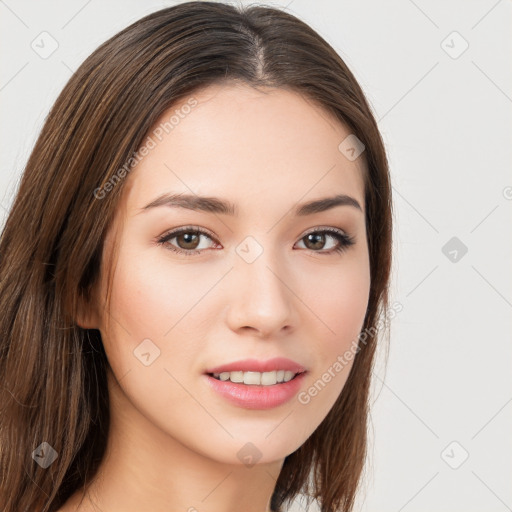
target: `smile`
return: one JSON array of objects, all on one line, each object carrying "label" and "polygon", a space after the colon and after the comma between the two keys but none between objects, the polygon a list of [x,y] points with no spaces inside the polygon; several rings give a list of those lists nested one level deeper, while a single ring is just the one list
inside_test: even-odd
[{"label": "smile", "polygon": [[223,372],[210,374],[216,379],[223,381],[230,381],[234,383],[239,383],[249,385],[254,385],[269,386],[289,381],[293,379],[298,373],[287,370],[278,370],[276,371],[263,372],[245,371],[247,372],[239,371]]}]

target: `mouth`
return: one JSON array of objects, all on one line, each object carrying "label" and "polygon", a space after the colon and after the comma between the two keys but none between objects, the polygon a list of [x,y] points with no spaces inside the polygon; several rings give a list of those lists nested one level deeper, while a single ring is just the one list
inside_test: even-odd
[{"label": "mouth", "polygon": [[253,410],[266,410],[283,405],[293,399],[304,384],[304,380],[308,371],[302,368],[294,370],[275,370],[263,372],[249,371],[240,371],[208,372],[204,374],[205,381],[212,391],[238,407]]},{"label": "mouth", "polygon": [[296,378],[306,371],[296,372],[285,370],[275,370],[270,372],[235,371],[216,373],[207,373],[208,376],[220,381],[229,381],[238,384],[243,384],[251,386],[272,386],[286,383]]}]

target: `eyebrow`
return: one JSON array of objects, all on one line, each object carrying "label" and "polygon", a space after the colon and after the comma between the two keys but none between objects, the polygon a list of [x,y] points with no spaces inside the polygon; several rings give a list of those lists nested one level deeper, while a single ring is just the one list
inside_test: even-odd
[{"label": "eyebrow", "polygon": [[[142,208],[140,213],[160,206],[182,208],[232,216],[238,216],[238,211],[236,205],[230,202],[216,197],[208,196],[202,196],[187,194],[177,194],[165,193],[158,197]],[[340,206],[349,206],[362,211],[362,207],[356,199],[350,196],[343,194],[339,194],[334,196],[319,199],[296,205],[293,211],[296,216],[305,216],[325,211]]]}]

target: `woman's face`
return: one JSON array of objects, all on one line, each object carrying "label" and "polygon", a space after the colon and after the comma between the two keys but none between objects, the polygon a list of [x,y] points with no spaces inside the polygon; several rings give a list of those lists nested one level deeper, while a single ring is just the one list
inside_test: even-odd
[{"label": "woman's face", "polygon": [[[251,460],[261,463],[280,460],[300,447],[323,420],[342,391],[352,365],[357,339],[363,324],[368,302],[370,275],[366,232],[362,157],[349,159],[338,147],[351,132],[317,106],[297,94],[281,89],[266,89],[264,93],[243,85],[215,85],[196,93],[165,113],[146,141],[146,153],[129,174],[115,222],[106,240],[105,251],[111,251],[114,235],[119,244],[111,292],[110,311],[96,316],[112,371],[119,382],[124,417],[142,418],[159,440],[168,439],[210,459],[237,465]],[[294,380],[273,384],[273,379],[282,378],[287,365],[281,360],[274,366],[250,366],[236,361],[251,359],[262,363],[275,358],[287,358],[306,371]],[[353,198],[329,208],[299,209],[304,203],[337,196]],[[225,373],[220,381],[206,372],[234,362],[233,373]],[[262,375],[266,385],[232,383],[230,379],[256,382]],[[169,196],[181,195],[181,207],[164,199]],[[102,298],[106,292],[106,272],[102,271]],[[235,212],[220,206],[221,202],[232,204]],[[172,233],[186,226],[185,233]],[[245,369],[261,373],[240,373]]]}]

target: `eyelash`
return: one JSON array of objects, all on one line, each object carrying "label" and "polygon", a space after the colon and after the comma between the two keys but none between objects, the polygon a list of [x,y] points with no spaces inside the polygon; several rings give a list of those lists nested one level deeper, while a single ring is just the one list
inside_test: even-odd
[{"label": "eyelash", "polygon": [[[195,250],[188,250],[180,249],[168,243],[171,240],[184,233],[191,233],[197,235],[205,235],[212,239],[214,238],[208,231],[191,226],[186,226],[164,234],[156,240],[158,245],[165,246],[165,248],[179,254],[186,256],[186,257],[201,253],[207,249]],[[339,230],[334,228],[318,228],[305,234],[300,240],[311,234],[322,233],[320,234],[326,233],[338,240],[338,246],[327,251],[319,250],[317,251],[309,249],[310,252],[330,255],[328,254],[342,253],[355,243],[355,239]]]}]

